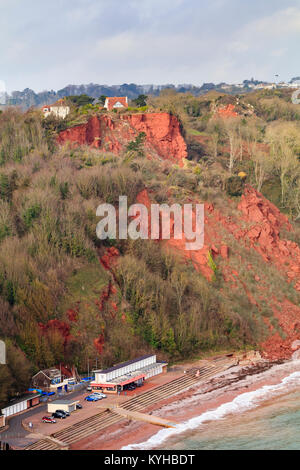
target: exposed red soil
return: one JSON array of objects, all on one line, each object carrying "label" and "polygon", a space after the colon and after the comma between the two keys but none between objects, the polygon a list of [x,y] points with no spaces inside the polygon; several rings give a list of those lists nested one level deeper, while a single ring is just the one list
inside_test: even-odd
[{"label": "exposed red soil", "polygon": [[[278,208],[265,198],[252,187],[247,186],[239,204],[237,208],[241,214],[228,217],[215,208],[213,204],[205,203],[205,235],[203,249],[186,251],[186,240],[185,236],[180,240],[174,240],[173,235],[174,222],[171,216],[171,239],[162,242],[173,249],[187,260],[191,261],[197,271],[201,272],[208,280],[212,280],[214,272],[208,261],[210,253],[213,258],[220,256],[225,260],[230,258],[230,250],[225,241],[226,235],[231,234],[248,249],[257,251],[266,263],[274,265],[281,273],[285,275],[288,282],[292,282],[296,290],[300,291],[300,249],[296,243],[280,238],[280,230],[292,231],[292,227],[285,215],[280,212]],[[278,333],[274,334],[272,325],[268,323],[270,336],[261,346],[262,351],[269,359],[288,358],[292,353],[291,343],[295,340],[300,338],[300,308],[287,300],[279,301],[274,297],[271,305],[276,318],[285,338],[281,337]],[[243,289],[250,302],[260,310],[260,306],[250,292],[237,271],[225,265],[223,273],[225,281],[230,283],[233,288]],[[261,300],[271,301],[267,294],[269,286],[255,272],[254,267],[248,264],[247,268],[257,283],[257,288],[261,293]],[[150,210],[151,201],[148,193],[145,189],[137,196],[137,202],[142,203]],[[242,228],[241,220],[243,223],[248,228]],[[228,205],[233,204],[231,200],[227,200]],[[151,221],[149,217],[149,231]]]},{"label": "exposed red soil", "polygon": [[177,162],[182,166],[182,160],[187,157],[187,147],[181,133],[180,124],[176,116],[165,113],[147,113],[145,114],[123,114],[116,116],[112,116],[104,114],[91,117],[88,122],[65,130],[59,133],[57,140],[60,145],[69,142],[78,145],[87,145],[117,154],[124,149],[126,145],[137,137],[139,133],[144,132],[146,135],[145,149],[149,157],[155,156]]},{"label": "exposed red soil", "polygon": [[235,105],[231,104],[229,104],[225,106],[220,106],[217,110],[216,114],[220,117],[225,118],[225,119],[228,118],[237,117],[238,115],[238,114],[235,110]]}]

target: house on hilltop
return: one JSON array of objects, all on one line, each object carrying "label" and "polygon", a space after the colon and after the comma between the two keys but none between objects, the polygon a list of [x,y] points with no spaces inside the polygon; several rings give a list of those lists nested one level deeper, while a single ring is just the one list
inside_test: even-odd
[{"label": "house on hilltop", "polygon": [[127,108],[128,106],[128,100],[127,96],[125,97],[107,97],[105,101],[104,108],[105,108],[110,111],[110,110],[117,109]]},{"label": "house on hilltop", "polygon": [[70,108],[66,103],[64,99],[60,99],[55,103],[51,105],[46,105],[42,107],[43,114],[45,118],[52,114],[59,118],[63,119],[67,118],[66,117],[70,112]]}]

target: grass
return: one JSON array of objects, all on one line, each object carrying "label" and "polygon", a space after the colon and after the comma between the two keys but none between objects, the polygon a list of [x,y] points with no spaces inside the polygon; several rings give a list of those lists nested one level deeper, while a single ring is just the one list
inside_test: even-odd
[{"label": "grass", "polygon": [[201,135],[203,134],[199,131],[195,129],[187,129],[187,133],[191,135],[195,135],[196,136]]},{"label": "grass", "polygon": [[67,293],[61,306],[61,310],[64,310],[68,308],[74,303],[78,302],[90,304],[100,296],[104,288],[108,283],[110,278],[104,268],[99,264],[95,264],[86,266],[79,269],[70,276],[66,283]]},{"label": "grass", "polygon": [[187,134],[195,136],[208,136],[208,133],[203,131],[199,131],[195,129],[189,128],[187,130]]}]

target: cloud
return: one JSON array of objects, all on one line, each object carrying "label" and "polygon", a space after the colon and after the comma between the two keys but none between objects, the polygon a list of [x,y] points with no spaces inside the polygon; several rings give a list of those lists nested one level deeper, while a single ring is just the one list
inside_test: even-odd
[{"label": "cloud", "polygon": [[1,0],[0,33],[0,79],[5,80],[9,90],[31,87],[37,90],[53,88],[58,89],[70,83],[102,83],[115,84],[127,82],[150,83],[191,83],[200,84],[204,81],[222,81],[237,82],[252,76],[271,80],[276,72],[289,77],[298,73],[299,62],[300,10],[298,0],[286,0],[283,7],[281,0],[272,0],[245,2],[238,0],[128,0],[56,0],[47,3],[37,0]]}]

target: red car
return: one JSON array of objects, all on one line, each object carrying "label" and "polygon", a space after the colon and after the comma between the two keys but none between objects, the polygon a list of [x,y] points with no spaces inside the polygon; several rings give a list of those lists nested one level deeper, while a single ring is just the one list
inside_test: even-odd
[{"label": "red car", "polygon": [[42,419],[42,422],[46,423],[50,423],[52,424],[56,423],[56,420],[48,416],[44,416]]}]

